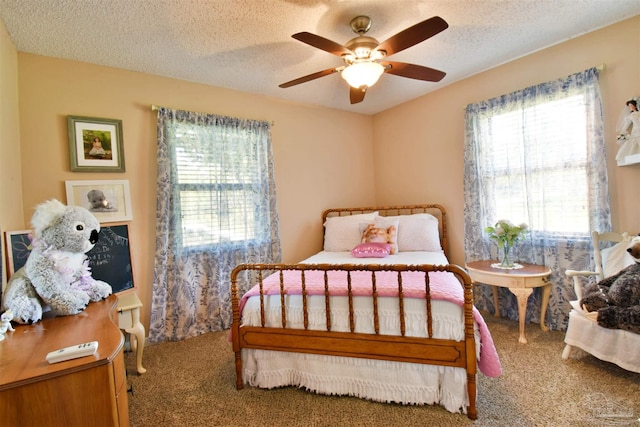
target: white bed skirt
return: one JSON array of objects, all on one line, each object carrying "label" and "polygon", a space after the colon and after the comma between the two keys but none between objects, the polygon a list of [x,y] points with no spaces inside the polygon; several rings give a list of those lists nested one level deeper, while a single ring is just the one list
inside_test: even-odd
[{"label": "white bed skirt", "polygon": [[466,413],[468,402],[466,373],[464,369],[438,366],[342,357],[247,349],[242,350],[244,383],[255,387],[272,388],[287,386],[295,386],[317,393],[331,395],[348,395],[375,401],[417,405],[426,404],[437,404],[454,413]]}]

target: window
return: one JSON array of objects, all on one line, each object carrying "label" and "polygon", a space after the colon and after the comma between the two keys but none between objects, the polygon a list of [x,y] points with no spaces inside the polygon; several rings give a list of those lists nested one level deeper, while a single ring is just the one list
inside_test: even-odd
[{"label": "window", "polygon": [[265,180],[262,176],[264,169],[264,157],[259,154],[260,148],[250,129],[245,129],[234,135],[227,134],[220,138],[210,135],[200,124],[181,123],[175,130],[174,140],[179,206],[181,228],[182,246],[186,248],[210,245],[221,245],[244,241],[260,241],[266,239],[257,222],[259,213],[254,209],[263,202],[261,184]]},{"label": "window", "polygon": [[158,119],[156,228],[153,291],[148,342],[183,339],[208,332],[228,329],[232,322],[229,280],[235,266],[246,263],[281,263],[281,254],[270,124],[265,121],[252,120],[158,107]]},{"label": "window", "polygon": [[[464,248],[466,261],[497,259],[497,246],[483,230],[500,219],[529,224],[530,230],[514,248],[514,257],[518,262],[544,265],[551,269],[551,285],[547,325],[552,329],[565,329],[573,286],[563,272],[568,269],[589,269],[591,240],[589,236],[592,230],[611,230],[607,170],[598,71],[595,67],[566,77],[529,87],[467,106],[465,115],[464,176]],[[475,304],[480,310],[496,310],[491,286],[479,286],[475,295]],[[514,298],[500,299],[500,311],[506,312],[511,320],[518,320],[518,306]],[[533,304],[535,308],[527,311],[526,321],[539,321],[541,305]],[[533,303],[539,298],[534,290]]]},{"label": "window", "polygon": [[479,132],[486,136],[479,147],[478,159],[483,187],[488,190],[489,203],[493,205],[495,220],[508,219],[516,223],[527,222],[532,229],[553,234],[590,234],[588,173],[590,157],[587,148],[587,116],[584,95],[573,95],[512,110],[481,118],[478,123]]}]

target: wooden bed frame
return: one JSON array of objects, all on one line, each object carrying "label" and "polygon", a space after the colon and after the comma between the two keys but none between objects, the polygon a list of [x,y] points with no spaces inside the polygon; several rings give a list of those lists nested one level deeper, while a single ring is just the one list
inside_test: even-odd
[{"label": "wooden bed frame", "polygon": [[[477,367],[473,312],[473,288],[471,280],[466,271],[457,265],[394,265],[372,264],[365,265],[343,264],[243,264],[236,267],[231,274],[231,290],[233,321],[231,331],[236,370],[236,389],[243,389],[241,349],[245,348],[352,357],[455,367],[466,369],[468,401],[467,416],[471,419],[477,419],[476,402],[476,377]],[[348,279],[346,285],[349,302],[349,321],[351,332],[331,332],[330,298],[325,298],[327,323],[327,330],[309,330],[305,320],[305,329],[286,328],[287,312],[282,302],[282,328],[265,327],[264,296],[260,290],[261,326],[245,326],[240,324],[240,296],[238,292],[238,276],[243,270],[258,276],[257,283],[262,284],[263,277],[275,272],[281,272],[286,270],[307,271],[313,270],[328,271],[333,270],[346,271]],[[429,280],[425,280],[427,323],[428,338],[406,337],[401,272],[416,271],[426,272],[445,271],[453,273],[464,287],[464,341],[432,338],[432,319]],[[374,277],[376,271],[397,271],[398,279],[399,316],[401,336],[388,336],[380,334],[377,313],[378,299]],[[352,292],[349,276],[351,271],[372,271],[373,327],[375,334],[354,333]],[[343,216],[378,211],[382,216],[421,213],[432,213],[439,221],[441,243],[446,255],[448,249],[446,238],[446,214],[442,205],[420,205],[334,209],[323,212],[323,221],[329,216]],[[307,318],[306,293],[302,293],[304,317]],[[284,290],[279,297],[284,303]],[[280,273],[281,291],[283,277]],[[325,290],[328,282],[325,274]]]}]

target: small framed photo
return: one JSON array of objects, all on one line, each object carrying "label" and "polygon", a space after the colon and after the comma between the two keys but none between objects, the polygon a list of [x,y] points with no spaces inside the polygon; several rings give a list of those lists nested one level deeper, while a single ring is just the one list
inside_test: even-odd
[{"label": "small framed photo", "polygon": [[122,121],[114,119],[96,118],[76,116],[67,116],[70,153],[70,163],[71,171],[80,172],[125,172],[122,130]]},{"label": "small framed photo", "polygon": [[81,181],[65,181],[67,204],[71,205],[84,207],[94,214],[97,219],[102,223],[125,221],[132,220],[131,200],[128,180],[85,180]]}]

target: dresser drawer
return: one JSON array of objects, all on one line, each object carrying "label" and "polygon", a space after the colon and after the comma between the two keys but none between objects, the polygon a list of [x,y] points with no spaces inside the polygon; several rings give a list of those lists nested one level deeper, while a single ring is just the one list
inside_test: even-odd
[{"label": "dresser drawer", "polygon": [[123,311],[118,313],[118,325],[120,329],[128,329],[132,327],[133,327],[132,311],[130,310],[126,310],[128,311]]},{"label": "dresser drawer", "polygon": [[116,405],[117,411],[117,418],[119,422],[119,426],[129,426],[128,401],[126,377],[126,369],[125,367],[123,351],[121,350],[112,362],[113,366]]},{"label": "dresser drawer", "polygon": [[126,391],[125,383],[126,375],[124,360],[123,351],[121,350],[118,354],[113,361],[113,370],[115,389],[116,394]]}]

